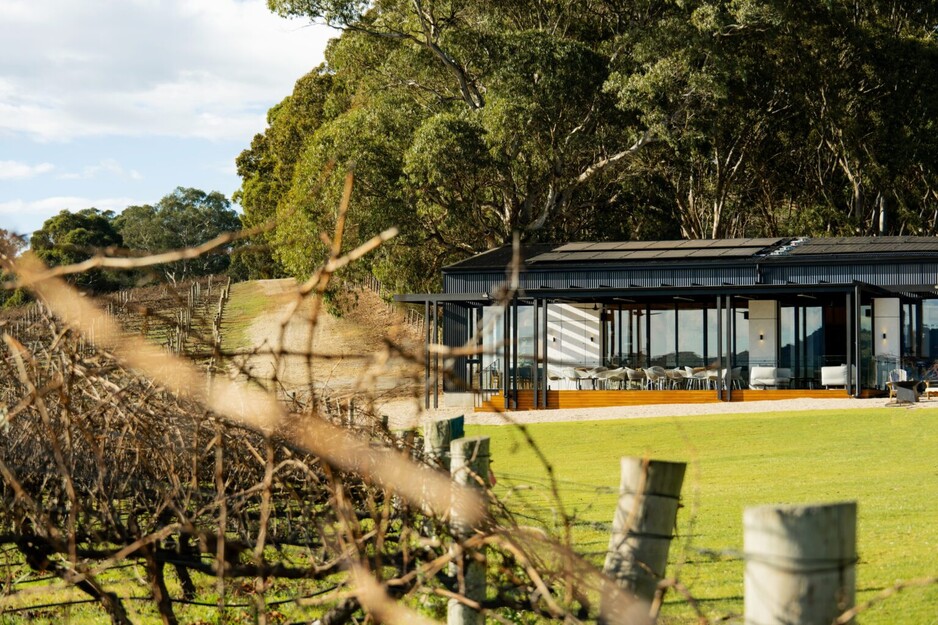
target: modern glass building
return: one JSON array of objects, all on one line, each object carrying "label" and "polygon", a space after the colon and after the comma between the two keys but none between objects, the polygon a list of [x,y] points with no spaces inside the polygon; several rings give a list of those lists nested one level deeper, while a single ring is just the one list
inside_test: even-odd
[{"label": "modern glass building", "polygon": [[586,242],[494,249],[443,269],[443,293],[400,295],[398,301],[424,304],[427,314],[427,402],[439,400],[429,344],[439,342],[456,351],[442,363],[441,377],[447,402],[496,401],[499,407],[557,407],[577,396],[584,405],[661,402],[661,391],[670,393],[668,401],[719,401],[764,399],[779,396],[867,395],[882,391],[900,369],[909,380],[923,377],[938,358],[938,237],[858,237],[854,238],[767,238],[673,241]]}]

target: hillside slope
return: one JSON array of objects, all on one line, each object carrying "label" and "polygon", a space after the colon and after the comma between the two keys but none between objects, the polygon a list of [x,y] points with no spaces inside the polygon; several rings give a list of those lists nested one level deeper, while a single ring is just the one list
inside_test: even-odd
[{"label": "hillside slope", "polygon": [[322,397],[344,400],[353,394],[380,402],[418,395],[423,373],[422,366],[387,345],[399,346],[406,354],[420,354],[420,330],[404,324],[400,312],[386,304],[378,295],[366,289],[343,292],[339,304],[344,312],[337,318],[323,307],[313,325],[310,321],[311,306],[308,300],[290,315],[296,300],[296,283],[291,279],[244,282],[233,286],[230,302],[223,318],[224,346],[238,352],[233,364],[243,378],[249,378],[286,395],[306,396],[311,388]]}]

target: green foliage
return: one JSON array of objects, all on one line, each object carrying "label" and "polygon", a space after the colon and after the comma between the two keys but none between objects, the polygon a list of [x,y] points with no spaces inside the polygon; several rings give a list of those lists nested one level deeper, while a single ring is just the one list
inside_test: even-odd
[{"label": "green foliage", "polygon": [[[30,239],[30,245],[32,250],[42,262],[49,266],[69,265],[84,261],[111,248],[121,247],[123,241],[114,224],[114,214],[110,211],[100,211],[94,208],[87,208],[74,213],[64,210],[45,221],[40,229],[34,232]],[[106,291],[119,287],[120,283],[117,275],[111,272],[95,269],[69,277],[77,286],[95,291]]]},{"label": "green foliage", "polygon": [[[236,212],[230,208],[230,202],[219,192],[206,193],[197,189],[179,187],[154,205],[130,206],[112,221],[122,237],[125,246],[134,251],[155,253],[198,246],[223,233],[241,230],[241,222]],[[197,276],[224,273],[230,264],[228,249],[223,248],[196,258],[177,261],[161,268],[166,277],[176,280],[182,280]]]},{"label": "green foliage", "polygon": [[367,262],[396,290],[433,288],[440,266],[509,241],[516,230],[526,241],[862,233],[935,234],[938,199],[938,98],[931,78],[938,63],[938,43],[934,36],[938,3],[930,1],[909,9],[876,0],[791,3],[778,0],[692,0],[688,2],[535,2],[387,0],[366,4],[355,0],[268,0],[278,14],[326,22],[345,31],[328,46],[326,63],[298,82],[293,94],[270,111],[268,129],[238,158],[246,225],[277,219],[269,238],[275,260],[291,274],[304,275],[326,253],[321,234],[331,234],[344,174],[354,167],[356,184],[347,237],[349,247],[393,224],[402,230],[397,240]]}]

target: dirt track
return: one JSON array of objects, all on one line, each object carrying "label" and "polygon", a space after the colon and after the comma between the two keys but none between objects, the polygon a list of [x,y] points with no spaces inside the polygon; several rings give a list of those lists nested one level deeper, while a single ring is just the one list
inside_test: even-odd
[{"label": "dirt track", "polygon": [[[339,318],[322,309],[313,327],[310,320],[311,308],[308,302],[298,308],[292,316],[288,316],[295,300],[296,284],[292,279],[258,281],[254,283],[268,300],[265,311],[254,318],[247,331],[249,341],[257,350],[270,353],[256,354],[246,358],[243,367],[266,386],[288,393],[308,393],[311,387],[319,394],[336,399],[344,399],[351,395],[372,397],[376,402],[409,397],[418,393],[415,380],[422,377],[421,367],[386,349],[385,336],[411,350],[415,349],[413,334],[400,326],[400,320],[377,295],[369,291],[354,291],[345,298],[348,310]],[[279,355],[285,350],[291,355]]]}]

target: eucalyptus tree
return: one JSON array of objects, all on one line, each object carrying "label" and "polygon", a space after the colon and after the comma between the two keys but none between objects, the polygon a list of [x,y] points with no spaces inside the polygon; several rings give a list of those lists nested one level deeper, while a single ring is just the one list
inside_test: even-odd
[{"label": "eucalyptus tree", "polygon": [[326,62],[298,83],[295,92],[269,113],[269,127],[238,160],[246,224],[274,223],[268,238],[278,262],[290,273],[307,274],[329,250],[326,234],[333,229],[345,172],[354,168],[356,180],[345,240],[351,245],[393,224],[402,230],[398,240],[380,251],[369,269],[403,289],[429,288],[441,265],[503,243],[517,230],[525,240],[661,238],[871,232],[934,232],[936,198],[935,3],[930,1],[913,8],[885,0],[788,2],[784,0],[592,0],[520,1],[480,0],[268,0],[278,14],[324,22],[342,30],[326,51]]},{"label": "eucalyptus tree", "polygon": [[[198,246],[223,233],[241,230],[241,225],[238,215],[230,206],[230,201],[222,194],[216,191],[207,193],[199,189],[178,187],[154,205],[130,206],[114,219],[114,226],[121,235],[125,246],[134,252],[155,253]],[[165,278],[174,281],[186,279],[194,276],[224,273],[230,264],[227,249],[160,266]]]},{"label": "eucalyptus tree", "polygon": [[[605,90],[609,59],[604,47],[621,20],[605,3],[536,3],[391,1],[382,3],[273,1],[269,5],[280,14],[321,20],[345,31],[327,52],[324,73],[332,77],[332,93],[325,104],[323,123],[310,135],[289,192],[280,197],[275,245],[278,258],[292,271],[301,273],[316,262],[296,250],[298,239],[315,248],[319,230],[326,230],[337,199],[342,172],[354,163],[357,181],[352,222],[362,237],[390,224],[402,226],[401,243],[387,247],[384,255],[408,260],[377,268],[386,277],[426,281],[442,263],[506,242],[517,229],[528,239],[561,239],[573,236],[603,236],[599,223],[629,224],[629,219],[610,220],[607,215],[629,209],[618,200],[626,163],[653,138],[618,108],[614,97]],[[631,229],[620,224],[618,235],[631,236]],[[334,165],[335,176],[322,175]]]}]

